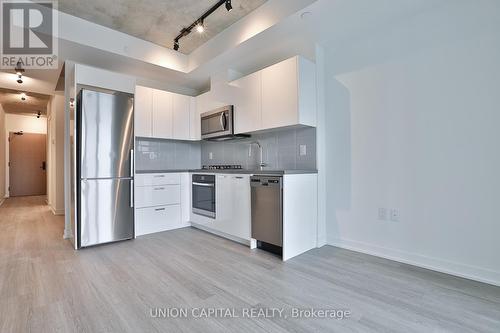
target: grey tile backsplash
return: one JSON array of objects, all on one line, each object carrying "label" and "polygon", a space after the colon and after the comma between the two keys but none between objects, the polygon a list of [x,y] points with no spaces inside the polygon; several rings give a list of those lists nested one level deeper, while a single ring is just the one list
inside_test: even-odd
[{"label": "grey tile backsplash", "polygon": [[[225,142],[218,142],[208,141],[196,142],[141,138],[136,138],[136,169],[140,171],[198,169],[203,165],[220,164],[240,164],[246,169],[255,169],[259,167],[260,156],[257,145],[252,145],[251,141],[257,141],[263,146],[263,159],[268,169],[297,170],[316,170],[316,128],[300,128],[298,129],[287,129],[258,134],[253,134],[251,138]],[[305,155],[300,154],[301,145],[305,151]],[[209,158],[212,152],[212,159]]]},{"label": "grey tile backsplash", "polygon": [[141,171],[184,169],[197,169],[201,167],[200,156],[201,158],[201,148],[199,142],[195,142],[171,140],[154,139],[144,138],[136,138],[136,170]]},{"label": "grey tile backsplash", "polygon": [[[268,169],[299,170],[316,170],[316,128],[309,128],[288,129],[258,134],[253,134],[251,138],[240,140],[224,142],[217,142],[203,141],[201,144],[201,165],[218,164],[240,164],[246,169],[253,169],[258,168],[260,159],[258,145],[251,145],[251,141],[257,141],[263,146],[263,159]],[[305,155],[300,155],[300,148],[302,145],[305,150]],[[212,159],[210,159],[210,153],[212,153]]]}]

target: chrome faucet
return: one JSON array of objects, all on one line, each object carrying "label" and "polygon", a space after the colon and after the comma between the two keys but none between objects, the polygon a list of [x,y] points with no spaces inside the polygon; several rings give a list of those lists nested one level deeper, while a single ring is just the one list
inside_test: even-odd
[{"label": "chrome faucet", "polygon": [[263,148],[261,144],[258,141],[254,141],[249,144],[251,145],[255,144],[256,145],[259,147],[260,155],[260,162],[259,164],[261,171],[266,165],[267,164],[263,162]]}]

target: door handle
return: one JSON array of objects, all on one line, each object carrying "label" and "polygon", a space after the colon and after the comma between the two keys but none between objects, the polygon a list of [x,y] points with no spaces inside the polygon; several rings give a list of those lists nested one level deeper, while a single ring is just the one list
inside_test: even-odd
[{"label": "door handle", "polygon": [[131,185],[130,194],[130,207],[134,208],[134,180],[131,180],[130,187]]},{"label": "door handle", "polygon": [[131,149],[130,152],[130,177],[134,177],[134,149]]},{"label": "door handle", "polygon": [[46,161],[44,161],[43,160],[42,165],[40,168],[45,171],[46,169]]}]

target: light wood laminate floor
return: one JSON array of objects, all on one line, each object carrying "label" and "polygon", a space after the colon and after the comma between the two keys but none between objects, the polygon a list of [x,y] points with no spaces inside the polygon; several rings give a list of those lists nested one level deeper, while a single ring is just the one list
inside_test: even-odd
[{"label": "light wood laminate floor", "polygon": [[[41,197],[8,199],[0,209],[0,332],[297,332],[500,332],[500,288],[328,246],[311,251],[284,263],[272,255],[246,247],[195,229],[188,228],[141,237],[136,240],[74,251],[68,241],[62,239],[64,218],[53,216]],[[150,308],[236,308],[236,315],[246,308],[284,308],[289,315],[292,308],[348,309],[353,313],[348,319],[238,318],[167,319],[151,317]]]}]

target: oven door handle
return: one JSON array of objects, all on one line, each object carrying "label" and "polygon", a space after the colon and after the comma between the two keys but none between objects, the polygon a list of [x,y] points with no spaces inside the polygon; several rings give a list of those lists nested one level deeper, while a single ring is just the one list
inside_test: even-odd
[{"label": "oven door handle", "polygon": [[214,187],[215,185],[216,184],[202,183],[194,182],[191,184],[197,186],[210,187]]}]

